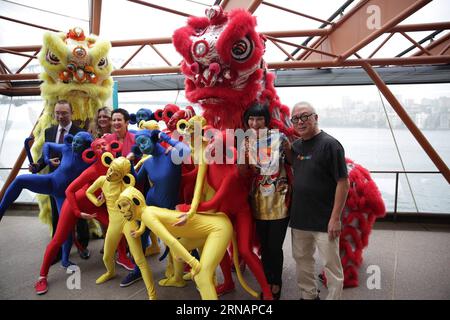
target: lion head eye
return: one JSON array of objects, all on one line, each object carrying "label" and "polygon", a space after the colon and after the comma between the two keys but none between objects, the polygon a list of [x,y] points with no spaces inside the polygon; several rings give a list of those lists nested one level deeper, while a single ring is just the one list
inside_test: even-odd
[{"label": "lion head eye", "polygon": [[246,37],[244,37],[239,40],[233,44],[231,51],[231,54],[234,59],[241,62],[244,61],[249,58],[253,50],[253,45],[251,41]]},{"label": "lion head eye", "polygon": [[46,60],[51,64],[56,65],[60,63],[60,61],[58,57],[52,52],[49,50],[48,49],[46,56]]},{"label": "lion head eye", "polygon": [[108,60],[105,58],[101,58],[100,61],[99,61],[97,66],[101,68],[106,67],[108,64]]}]

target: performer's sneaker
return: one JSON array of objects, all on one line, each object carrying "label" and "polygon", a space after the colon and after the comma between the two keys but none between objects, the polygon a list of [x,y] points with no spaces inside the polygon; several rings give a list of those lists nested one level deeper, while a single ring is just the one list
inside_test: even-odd
[{"label": "performer's sneaker", "polygon": [[76,269],[76,264],[72,262],[69,260],[65,261],[61,261],[61,266],[65,269],[67,273],[75,273]]},{"label": "performer's sneaker", "polygon": [[61,265],[63,268],[67,268],[72,265],[77,265],[69,260],[66,261],[61,261]]},{"label": "performer's sneaker", "polygon": [[81,248],[83,249],[78,249],[79,256],[83,259],[89,259],[90,255],[90,253],[89,249],[85,248]]},{"label": "performer's sneaker", "polygon": [[125,278],[124,278],[120,284],[120,287],[125,287],[129,286],[134,283],[142,279],[142,276],[140,272],[131,271]]},{"label": "performer's sneaker", "polygon": [[48,290],[47,278],[42,278],[37,281],[39,282],[36,282],[35,287],[36,294],[41,295],[45,294]]},{"label": "performer's sneaker", "polygon": [[135,267],[134,263],[127,257],[119,256],[117,257],[116,263],[120,265],[129,271],[133,271]]}]

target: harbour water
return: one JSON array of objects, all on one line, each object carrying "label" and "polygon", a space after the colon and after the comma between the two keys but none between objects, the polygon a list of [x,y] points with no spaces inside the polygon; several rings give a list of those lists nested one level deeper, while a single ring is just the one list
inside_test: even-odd
[{"label": "harbour water", "polygon": [[[347,157],[360,164],[371,171],[437,171],[436,167],[425,152],[407,129],[394,129],[393,133],[397,142],[398,152],[391,131],[385,128],[322,128],[322,129],[332,135],[340,141],[345,149]],[[399,174],[398,211],[403,212],[416,212],[439,213],[450,213],[450,186],[441,174],[408,174],[409,184],[404,174]],[[450,130],[437,131],[431,130],[423,130],[422,132],[447,165],[450,165]],[[388,211],[393,211],[394,207],[395,183],[395,174],[376,173],[372,175],[382,193]],[[403,161],[404,169],[401,163],[399,153]],[[414,195],[414,200],[411,194],[411,190]]]}]

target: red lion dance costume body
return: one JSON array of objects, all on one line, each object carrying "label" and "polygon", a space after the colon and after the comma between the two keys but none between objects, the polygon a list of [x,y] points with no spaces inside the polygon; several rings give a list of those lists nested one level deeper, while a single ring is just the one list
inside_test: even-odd
[{"label": "red lion dance costume body", "polygon": [[[289,108],[281,104],[274,87],[275,76],[267,71],[262,58],[265,50],[264,37],[255,31],[256,18],[243,9],[237,9],[225,14],[220,6],[214,6],[206,10],[207,17],[190,17],[186,26],[176,30],[173,36],[173,42],[176,49],[184,58],[180,68],[185,76],[185,90],[187,99],[191,102],[199,104],[204,111],[203,115],[212,126],[221,130],[243,128],[243,112],[256,101],[268,104],[272,117],[269,127],[278,129],[289,137],[293,137],[294,133],[289,117]],[[348,164],[351,187],[343,215],[343,229],[340,242],[342,260],[345,276],[344,287],[358,285],[357,270],[362,261],[362,250],[368,243],[368,237],[376,218],[385,214],[384,203],[378,190],[367,170],[349,160]],[[235,196],[246,195],[248,190],[234,189]]]}]

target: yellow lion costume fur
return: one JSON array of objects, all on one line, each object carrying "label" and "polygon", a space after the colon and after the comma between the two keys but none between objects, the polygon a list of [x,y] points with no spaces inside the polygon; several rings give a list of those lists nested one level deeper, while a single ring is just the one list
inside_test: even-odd
[{"label": "yellow lion costume fur", "polygon": [[[42,81],[41,88],[41,95],[44,101],[44,109],[33,132],[35,139],[32,150],[33,159],[40,159],[44,142],[44,133],[45,129],[56,123],[53,118],[54,106],[58,100],[66,100],[71,103],[73,111],[72,121],[83,124],[87,123],[94,117],[97,110],[104,105],[105,101],[111,97],[113,84],[111,75],[112,65],[109,60],[108,55],[111,45],[110,41],[100,40],[94,35],[85,36],[84,31],[80,28],[73,28],[67,33],[62,32],[58,33],[48,32],[44,34],[42,48],[39,55],[39,60],[43,70],[40,75]],[[37,195],[40,208],[40,220],[51,225],[50,203],[47,196]]]}]

